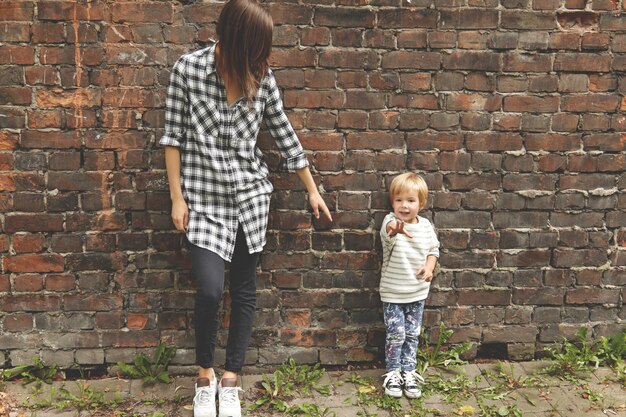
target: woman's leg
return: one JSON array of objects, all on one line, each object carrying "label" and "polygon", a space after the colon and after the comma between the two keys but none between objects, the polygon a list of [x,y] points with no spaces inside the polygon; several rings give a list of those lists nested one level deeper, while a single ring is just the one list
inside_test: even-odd
[{"label": "woman's leg", "polygon": [[214,353],[219,322],[219,305],[222,297],[224,285],[224,260],[218,255],[211,251],[191,244],[192,267],[197,283],[197,290],[194,316],[196,340],[196,360],[201,369],[199,376],[213,379]]},{"label": "woman's leg", "polygon": [[256,269],[259,253],[249,254],[244,232],[240,226],[238,230],[232,261],[230,265],[230,283],[229,287],[231,302],[230,324],[226,352],[225,374],[222,378],[236,378],[236,374],[242,369],[245,360],[245,356],[251,336],[256,306]]},{"label": "woman's leg", "polygon": [[404,345],[402,345],[401,360],[401,370],[404,372],[413,372],[416,368],[416,359],[419,337],[421,330],[422,320],[424,308],[424,300],[412,303],[403,306],[405,322],[404,321],[405,335]]}]

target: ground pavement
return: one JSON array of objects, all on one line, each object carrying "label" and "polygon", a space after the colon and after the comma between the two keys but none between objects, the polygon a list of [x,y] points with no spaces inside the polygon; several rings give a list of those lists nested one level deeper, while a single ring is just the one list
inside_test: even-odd
[{"label": "ground pavement", "polygon": [[[567,381],[538,373],[547,362],[534,361],[518,363],[506,363],[496,362],[465,365],[455,370],[429,370],[424,398],[418,401],[394,400],[381,394],[380,385],[384,371],[380,369],[326,372],[315,386],[327,386],[330,395],[323,395],[314,390],[289,397],[274,398],[294,410],[300,405],[300,415],[306,417],[357,417],[478,416],[520,416],[587,417],[626,416],[626,387],[611,369],[599,368],[584,378]],[[84,381],[57,381],[51,385],[43,384],[39,390],[31,384],[25,386],[17,382],[11,382],[0,388],[0,416],[18,417],[37,416],[65,417],[86,416],[137,417],[192,417],[191,394],[194,380],[190,377],[176,377],[171,384],[144,385],[142,381],[113,378]],[[266,405],[256,410],[250,410],[250,406],[261,398],[268,398],[260,384],[262,375],[243,375],[241,379],[245,400],[244,415],[258,417],[291,415]]]}]

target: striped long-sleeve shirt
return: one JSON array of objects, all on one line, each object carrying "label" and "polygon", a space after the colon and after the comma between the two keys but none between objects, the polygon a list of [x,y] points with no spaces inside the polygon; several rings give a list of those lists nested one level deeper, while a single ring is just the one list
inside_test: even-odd
[{"label": "striped long-sleeve shirt", "polygon": [[421,277],[416,275],[418,268],[424,265],[428,256],[439,257],[439,243],[433,227],[428,219],[418,216],[418,222],[414,224],[405,223],[404,229],[414,237],[410,238],[403,234],[388,236],[386,229],[389,222],[395,219],[394,213],[389,213],[385,218],[380,232],[383,246],[383,261],[380,286],[380,294],[382,302],[397,303],[409,303],[426,299],[429,293],[430,283],[425,281]]}]

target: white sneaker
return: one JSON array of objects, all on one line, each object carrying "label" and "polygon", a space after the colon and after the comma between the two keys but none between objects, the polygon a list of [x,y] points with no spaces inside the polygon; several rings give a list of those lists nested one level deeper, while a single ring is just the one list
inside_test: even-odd
[{"label": "white sneaker", "polygon": [[404,384],[404,393],[407,398],[420,398],[422,394],[420,385],[424,382],[424,378],[418,373],[414,370],[415,371],[408,371],[402,372],[402,377]]},{"label": "white sneaker", "polygon": [[[241,417],[241,406],[238,394],[242,389],[236,386],[236,379],[222,379],[218,386],[219,413],[219,417]],[[223,386],[224,382],[227,385],[234,385],[232,386]]]},{"label": "white sneaker", "polygon": [[[214,375],[212,380],[205,378],[199,378],[195,388],[195,395],[193,401],[193,413],[194,417],[216,417],[216,407],[215,402],[217,385],[217,381]],[[209,385],[205,385],[208,381]]]},{"label": "white sneaker", "polygon": [[383,387],[386,394],[392,397],[398,398],[402,397],[402,387],[403,381],[399,370],[393,370],[383,375],[385,379],[383,383]]}]

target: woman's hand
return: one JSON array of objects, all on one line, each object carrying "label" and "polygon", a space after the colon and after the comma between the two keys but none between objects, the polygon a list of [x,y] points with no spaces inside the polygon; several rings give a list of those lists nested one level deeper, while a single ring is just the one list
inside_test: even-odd
[{"label": "woman's hand", "polygon": [[387,234],[391,237],[395,236],[397,234],[405,234],[408,238],[412,238],[413,236],[408,232],[404,230],[404,221],[398,219],[394,220],[393,220],[388,223],[386,228]]},{"label": "woman's hand", "polygon": [[315,192],[316,193],[309,193],[309,203],[313,210],[314,215],[317,220],[320,216],[320,209],[324,213],[325,217],[330,221],[332,221],[332,217],[328,208],[325,202],[319,193]]},{"label": "woman's hand", "polygon": [[189,218],[189,212],[188,207],[184,199],[180,198],[172,202],[172,214],[171,214],[173,222],[177,230],[184,232],[188,231],[187,230]]}]

